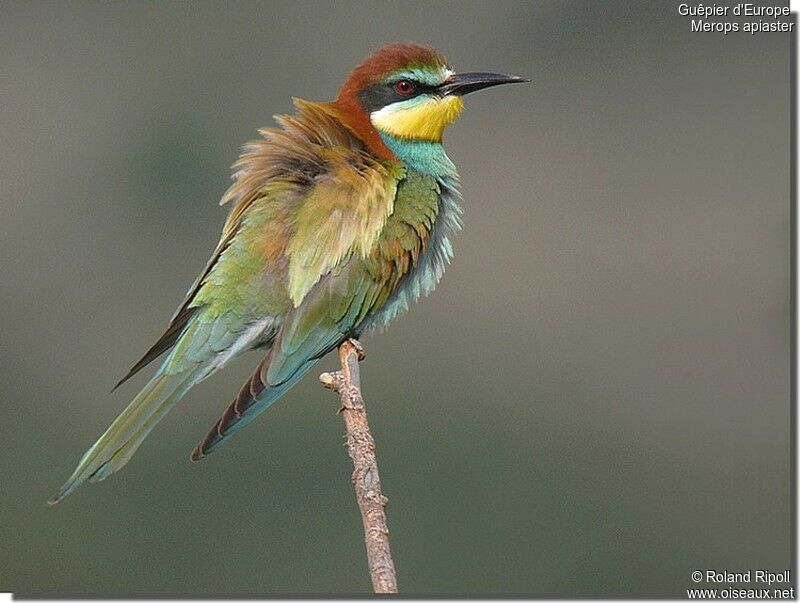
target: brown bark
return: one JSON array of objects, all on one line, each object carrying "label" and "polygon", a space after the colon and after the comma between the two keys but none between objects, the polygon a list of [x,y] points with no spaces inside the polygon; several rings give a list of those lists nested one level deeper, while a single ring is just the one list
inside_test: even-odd
[{"label": "brown bark", "polygon": [[390,551],[388,530],[385,511],[387,500],[382,493],[375,451],[375,443],[370,431],[360,387],[359,363],[364,357],[363,349],[357,340],[348,339],[339,346],[341,370],[331,373],[323,373],[319,379],[325,387],[338,393],[341,404],[339,412],[345,424],[347,449],[354,466],[352,480],[364,527],[365,541],[369,571],[375,593],[398,593],[394,566]]}]

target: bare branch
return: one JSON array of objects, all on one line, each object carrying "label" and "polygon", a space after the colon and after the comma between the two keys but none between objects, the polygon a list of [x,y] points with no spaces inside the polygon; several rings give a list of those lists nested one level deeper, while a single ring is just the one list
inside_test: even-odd
[{"label": "bare branch", "polygon": [[368,566],[375,593],[398,593],[394,566],[390,551],[388,528],[384,509],[388,501],[382,494],[375,451],[375,443],[370,431],[363,399],[360,389],[359,361],[364,358],[363,348],[357,340],[349,339],[342,343],[339,348],[341,371],[320,374],[320,380],[325,387],[338,393],[341,403],[340,412],[345,425],[348,452],[354,466],[352,480],[358,505],[361,512],[364,529]]}]

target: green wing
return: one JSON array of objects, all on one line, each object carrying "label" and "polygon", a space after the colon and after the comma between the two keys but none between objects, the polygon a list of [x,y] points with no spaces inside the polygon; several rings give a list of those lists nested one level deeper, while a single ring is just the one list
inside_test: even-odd
[{"label": "green wing", "polygon": [[[197,460],[210,453],[233,433],[250,422],[274,402],[312,368],[317,361],[347,338],[358,336],[370,316],[392,303],[392,295],[426,250],[429,236],[438,211],[439,189],[433,178],[411,173],[400,182],[393,204],[393,210],[366,257],[354,246],[340,262],[319,277],[298,305],[291,309],[283,321],[270,350],[221,417],[192,453],[192,459]],[[323,232],[319,240],[326,240]]]},{"label": "green wing", "polygon": [[164,334],[124,378],[123,382],[165,351],[171,350],[157,373],[82,458],[73,474],[52,501],[56,502],[85,480],[99,480],[122,468],[155,425],[188,390],[248,347],[270,347],[267,356],[197,452],[200,457],[232,430],[248,421],[301,377],[317,359],[345,337],[357,332],[369,311],[383,304],[411,263],[404,255],[419,253],[405,242],[386,237],[398,213],[398,182],[405,176],[398,164],[382,163],[360,150],[359,144],[334,116],[329,106],[298,102],[298,116],[278,119],[283,129],[263,130],[264,140],[250,142],[236,165],[235,182],[222,199],[235,201],[218,244],[208,264],[194,284]]}]

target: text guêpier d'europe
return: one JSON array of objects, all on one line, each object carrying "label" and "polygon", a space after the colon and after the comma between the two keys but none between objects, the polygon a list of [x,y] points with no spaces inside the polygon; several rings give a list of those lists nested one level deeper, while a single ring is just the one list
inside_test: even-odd
[{"label": "text gu\u00eapier d'europe", "polygon": [[[719,32],[724,34],[733,33],[741,31],[752,34],[768,32],[792,32],[795,23],[780,19],[788,19],[791,9],[787,6],[772,6],[749,3],[741,3],[731,6],[715,4],[695,4],[683,3],[678,6],[678,13],[683,16],[693,17],[691,21],[691,32]],[[743,21],[730,21],[726,19],[743,19]],[[723,19],[714,21],[714,17]]]}]

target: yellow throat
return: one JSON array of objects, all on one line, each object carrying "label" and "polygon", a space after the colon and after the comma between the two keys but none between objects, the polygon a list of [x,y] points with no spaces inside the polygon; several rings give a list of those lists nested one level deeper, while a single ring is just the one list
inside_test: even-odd
[{"label": "yellow throat", "polygon": [[434,97],[424,97],[410,101],[388,105],[370,114],[371,122],[375,128],[384,133],[398,138],[424,140],[432,142],[441,142],[444,128],[458,118],[464,107],[463,101],[460,96],[446,96],[442,98]]}]

